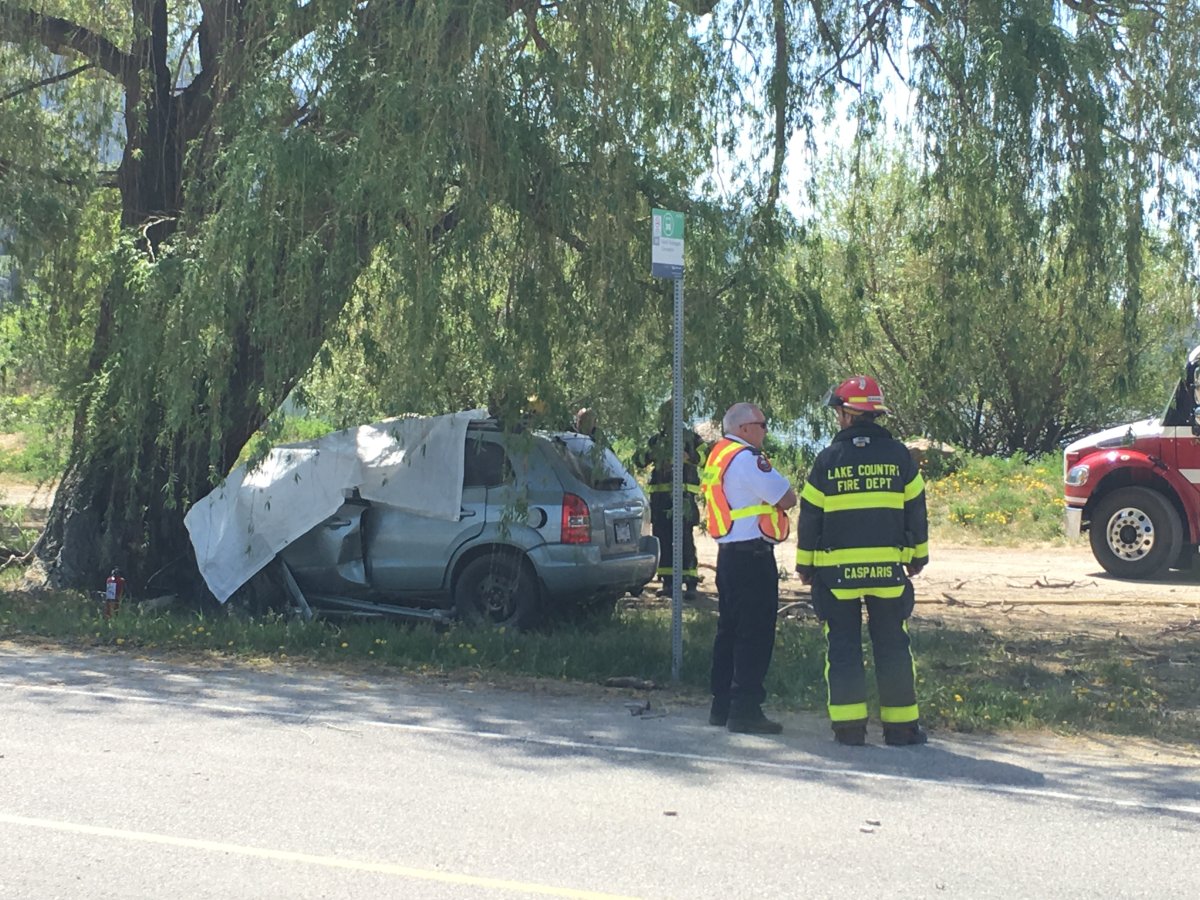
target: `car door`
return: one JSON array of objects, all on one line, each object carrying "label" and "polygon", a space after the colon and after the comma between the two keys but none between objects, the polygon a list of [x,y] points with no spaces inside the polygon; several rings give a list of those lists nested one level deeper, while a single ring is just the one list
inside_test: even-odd
[{"label": "car door", "polygon": [[437,519],[382,505],[373,508],[367,529],[367,562],[370,579],[375,590],[386,593],[415,593],[437,591],[445,586],[448,563],[460,547],[483,531],[487,498],[487,483],[504,465],[504,452],[493,442],[468,433],[464,450],[464,480],[460,513],[457,521]]}]

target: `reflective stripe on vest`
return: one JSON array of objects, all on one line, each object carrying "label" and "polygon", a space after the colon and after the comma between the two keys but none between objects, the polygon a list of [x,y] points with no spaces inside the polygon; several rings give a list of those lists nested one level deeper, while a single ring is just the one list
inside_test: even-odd
[{"label": "reflective stripe on vest", "polygon": [[768,504],[759,504],[731,509],[723,487],[724,475],[735,456],[741,451],[751,449],[748,445],[724,437],[715,444],[710,453],[702,475],[702,489],[706,503],[707,532],[714,537],[720,537],[729,533],[735,520],[757,515],[759,530],[764,537],[775,543],[785,540],[789,534],[790,523],[785,513],[781,513],[776,507]]},{"label": "reflective stripe on vest", "polygon": [[[661,483],[659,484],[650,484],[646,486],[645,491],[648,494],[672,491],[672,483]],[[699,494],[701,489],[699,484],[689,483],[685,482],[683,485],[684,491],[687,492]]]}]

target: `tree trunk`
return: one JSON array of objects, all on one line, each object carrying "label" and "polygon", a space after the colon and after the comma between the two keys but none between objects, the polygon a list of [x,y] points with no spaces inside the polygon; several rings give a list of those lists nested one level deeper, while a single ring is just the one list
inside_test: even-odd
[{"label": "tree trunk", "polygon": [[[129,299],[125,290],[130,274],[119,264],[101,298],[87,370],[89,378],[75,407],[71,455],[35,553],[45,563],[51,585],[83,588],[99,586],[112,568],[121,567],[135,592],[146,588],[153,577],[180,573],[195,583],[189,540],[182,520],[188,504],[209,491],[207,473],[212,462],[226,470],[263,418],[256,396],[258,386],[241,385],[222,400],[242,425],[221,436],[220,460],[212,461],[207,438],[200,447],[183,445],[180,437],[169,447],[160,446],[160,416],[148,415],[131,422],[120,414],[119,399],[109,395],[100,375],[114,354],[122,351],[116,305]],[[167,58],[169,29],[166,0],[147,0],[138,7],[147,27],[130,54],[142,73],[125,81],[126,144],[117,175],[123,227],[137,231],[139,251],[150,256],[176,232],[183,203],[185,136],[201,134],[212,104],[192,102],[189,121],[182,122],[181,95],[174,94]],[[140,436],[124,432],[130,428],[141,430]]]}]

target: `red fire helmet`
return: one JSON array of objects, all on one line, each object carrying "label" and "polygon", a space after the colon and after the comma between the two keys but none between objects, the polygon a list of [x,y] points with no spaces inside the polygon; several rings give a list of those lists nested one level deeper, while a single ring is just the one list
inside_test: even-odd
[{"label": "red fire helmet", "polygon": [[832,407],[842,407],[853,410],[883,414],[887,414],[891,411],[885,406],[882,392],[877,382],[869,376],[856,375],[847,379],[826,393],[823,404]]}]

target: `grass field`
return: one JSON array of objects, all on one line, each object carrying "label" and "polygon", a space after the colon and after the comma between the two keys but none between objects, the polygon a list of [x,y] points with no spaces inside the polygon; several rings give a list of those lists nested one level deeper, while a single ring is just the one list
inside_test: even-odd
[{"label": "grass field", "polygon": [[[95,600],[68,593],[36,597],[12,592],[0,594],[0,639],[48,641],[74,647],[202,659],[240,659],[258,666],[297,660],[331,667],[354,666],[360,671],[431,673],[465,676],[497,674],[597,683],[616,677],[632,677],[667,685],[670,681],[670,615],[663,609],[629,608],[608,619],[533,633],[392,623],[376,620],[340,624],[174,612],[143,615],[129,608],[106,620]],[[1119,636],[1050,642],[1037,634],[1002,634],[975,627],[920,627],[913,636],[923,719],[933,728],[967,732],[1041,728],[1144,736],[1185,744],[1200,741],[1200,666],[1173,664],[1190,656],[1195,642],[1185,634],[1161,641],[1154,656],[1133,658]],[[775,708],[823,710],[824,643],[813,619],[783,618],[780,624],[769,681],[770,702]],[[680,689],[704,702],[715,616],[688,610],[686,615]]]}]

